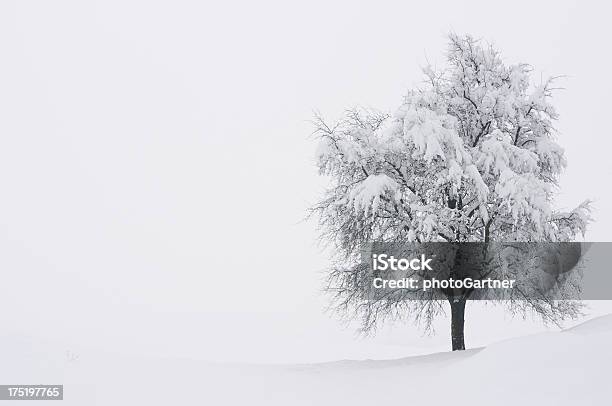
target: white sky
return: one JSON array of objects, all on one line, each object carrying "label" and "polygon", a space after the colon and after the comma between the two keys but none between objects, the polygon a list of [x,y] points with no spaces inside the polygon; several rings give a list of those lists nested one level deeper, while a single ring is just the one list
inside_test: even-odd
[{"label": "white sky", "polygon": [[[315,108],[331,119],[356,103],[392,111],[408,88],[420,82],[420,67],[428,61],[442,62],[446,33],[452,30],[484,38],[498,46],[507,62],[529,62],[544,75],[568,75],[556,103],[562,116],[559,126],[569,165],[562,181],[561,207],[573,207],[585,198],[594,198],[597,212],[587,240],[610,241],[612,190],[603,186],[612,175],[607,119],[612,85],[609,78],[610,7],[605,3],[512,1],[496,8],[491,1],[403,2],[233,2],[104,0],[100,1],[3,1],[0,6],[0,161],[0,264],[4,279],[0,295],[0,321],[6,331],[89,345],[167,353],[199,354],[213,330],[215,349],[229,354],[240,343],[226,338],[256,336],[258,344],[313,335],[313,358],[351,355],[370,345],[375,356],[384,352],[379,345],[405,341],[412,352],[447,347],[444,327],[437,338],[422,338],[408,327],[362,345],[321,314],[320,275],[328,257],[316,246],[314,224],[301,221],[309,204],[317,200],[324,184],[315,170],[309,120]],[[495,313],[479,309],[469,333],[475,343],[537,329],[532,324],[508,324]],[[502,332],[493,337],[484,327],[496,322]],[[335,339],[331,347],[320,339],[327,336]]]}]

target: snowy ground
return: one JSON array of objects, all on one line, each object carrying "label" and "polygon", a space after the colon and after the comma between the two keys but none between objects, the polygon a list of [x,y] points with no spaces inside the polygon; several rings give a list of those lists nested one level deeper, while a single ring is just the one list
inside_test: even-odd
[{"label": "snowy ground", "polygon": [[608,367],[612,364],[612,315],[594,319],[562,332],[544,333],[500,342],[487,347],[456,353],[451,352],[388,360],[342,361],[324,363],[287,365],[219,364],[185,359],[121,356],[93,351],[79,351],[78,355],[52,345],[5,337],[1,352],[3,363],[0,373],[0,383],[63,383],[65,387],[65,405],[169,405],[265,405],[371,405],[383,402],[387,404],[470,405],[513,405],[522,404],[589,405],[606,404],[610,392]]}]

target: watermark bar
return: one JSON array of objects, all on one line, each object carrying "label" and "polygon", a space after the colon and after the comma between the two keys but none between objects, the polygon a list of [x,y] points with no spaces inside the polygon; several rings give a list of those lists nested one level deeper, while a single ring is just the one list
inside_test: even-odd
[{"label": "watermark bar", "polygon": [[358,290],[367,300],[444,300],[455,297],[469,298],[471,300],[550,301],[561,300],[612,300],[612,274],[609,270],[612,262],[612,242],[429,242],[419,243],[373,242],[362,246],[360,259],[348,265],[342,275],[341,289]]}]

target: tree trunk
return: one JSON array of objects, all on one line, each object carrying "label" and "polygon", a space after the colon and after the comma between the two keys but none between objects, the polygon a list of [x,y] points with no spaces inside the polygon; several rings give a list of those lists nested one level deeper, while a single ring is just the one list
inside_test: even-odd
[{"label": "tree trunk", "polygon": [[464,319],[466,299],[462,298],[452,298],[449,300],[451,308],[451,333],[452,351],[465,350],[464,333]]}]

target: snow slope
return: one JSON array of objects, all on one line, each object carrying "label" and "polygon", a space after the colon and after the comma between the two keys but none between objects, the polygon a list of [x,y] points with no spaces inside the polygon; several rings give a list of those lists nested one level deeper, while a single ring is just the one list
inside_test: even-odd
[{"label": "snow slope", "polygon": [[67,352],[56,345],[4,338],[1,353],[4,367],[0,369],[0,382],[8,384],[29,383],[63,383],[66,387],[64,404],[71,405],[296,405],[371,405],[375,404],[480,405],[592,405],[607,404],[611,390],[609,384],[609,367],[612,363],[612,314],[586,322],[563,332],[539,334],[505,341],[483,348],[456,353],[442,353],[391,360],[341,361],[314,364],[284,365],[217,364],[185,359],[142,358],[82,350],[77,353]]}]

